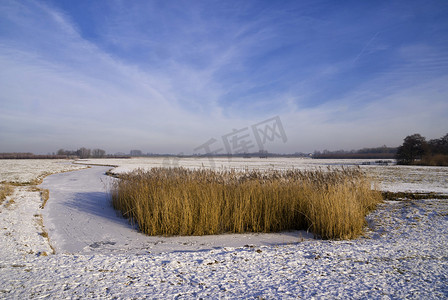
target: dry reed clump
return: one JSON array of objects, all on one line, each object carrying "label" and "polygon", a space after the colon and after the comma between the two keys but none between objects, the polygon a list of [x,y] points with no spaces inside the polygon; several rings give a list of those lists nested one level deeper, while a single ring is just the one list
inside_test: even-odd
[{"label": "dry reed clump", "polygon": [[0,184],[0,205],[5,200],[7,196],[11,195],[13,193],[14,189],[11,185],[7,184]]},{"label": "dry reed clump", "polygon": [[295,170],[262,172],[258,171],[241,172],[233,171],[216,172],[211,170],[190,170],[182,168],[155,168],[149,171],[139,170],[121,175],[112,190],[112,200],[114,208],[121,211],[124,216],[137,223],[141,231],[150,235],[201,235],[227,233],[260,232],[276,232],[286,230],[309,230],[319,237],[329,239],[348,239],[358,237],[362,232],[366,214],[382,200],[381,192],[372,189],[372,184],[368,177],[359,169],[351,169],[304,171]]},{"label": "dry reed clump", "polygon": [[[43,218],[41,214],[37,214],[33,216],[36,217],[36,222],[38,226],[42,229],[42,233],[41,231],[40,235],[47,240],[48,244],[52,251],[52,255],[56,253],[55,248],[51,245],[49,235],[47,231],[46,232],[45,227],[43,223]],[[45,256],[47,256],[47,254],[44,250],[44,252],[41,252],[40,255]]]},{"label": "dry reed clump", "polygon": [[41,189],[40,192],[42,203],[40,206],[41,209],[44,209],[46,204],[49,199],[49,190],[47,189]]}]

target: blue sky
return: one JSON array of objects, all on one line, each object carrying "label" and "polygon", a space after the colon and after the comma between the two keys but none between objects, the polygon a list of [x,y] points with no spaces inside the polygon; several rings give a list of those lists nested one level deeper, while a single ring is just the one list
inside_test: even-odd
[{"label": "blue sky", "polygon": [[321,150],[352,149],[385,145],[394,146],[400,145],[405,136],[418,132],[430,139],[440,137],[448,132],[448,1],[123,1],[17,1],[1,0],[0,5],[0,152],[27,151],[38,153],[53,152],[60,148],[75,149],[80,147],[101,148],[110,153],[140,149],[144,152],[165,153],[189,153],[212,138],[216,140],[214,148],[222,146],[222,137],[236,130],[248,129],[246,139],[255,140],[250,126],[276,116],[280,118],[287,140],[275,138],[264,146],[269,151],[287,153]]}]

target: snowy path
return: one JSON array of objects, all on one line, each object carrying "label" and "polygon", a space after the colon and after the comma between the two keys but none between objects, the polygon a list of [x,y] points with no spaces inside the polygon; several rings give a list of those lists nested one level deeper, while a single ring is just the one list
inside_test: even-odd
[{"label": "snowy path", "polygon": [[57,174],[47,177],[40,186],[50,190],[50,198],[43,212],[44,223],[57,253],[72,253],[93,250],[110,246],[122,247],[127,244],[129,239],[139,242],[140,234],[130,228],[126,220],[119,218],[111,206],[106,186],[113,180],[104,174],[110,168],[104,167],[94,167],[78,172],[73,172]]},{"label": "snowy path", "polygon": [[116,211],[112,208],[108,192],[108,187],[114,179],[104,174],[110,167],[95,167],[74,172],[55,174],[47,177],[40,187],[50,189],[50,198],[43,212],[44,224],[49,234],[51,242],[57,253],[95,253],[122,252],[126,253],[153,252],[184,251],[201,250],[227,246],[240,247],[247,244],[256,245],[265,245],[293,243],[303,238],[312,238],[312,235],[302,232],[288,232],[277,234],[247,234],[239,235],[233,234],[216,236],[194,237],[150,237],[140,233],[129,225],[127,220],[117,216]]}]

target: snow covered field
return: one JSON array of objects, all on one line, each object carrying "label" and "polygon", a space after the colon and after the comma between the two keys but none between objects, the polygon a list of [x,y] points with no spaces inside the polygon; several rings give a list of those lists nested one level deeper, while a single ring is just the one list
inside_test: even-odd
[{"label": "snow covered field", "polygon": [[[50,198],[44,209],[40,208],[42,202],[39,191],[31,186],[16,187],[13,195],[9,196],[0,207],[0,298],[166,298],[170,299],[211,298],[390,298],[440,299],[448,297],[448,200],[387,201],[368,217],[368,226],[365,236],[351,241],[331,241],[315,240],[305,232],[287,232],[279,234],[252,234],[197,237],[147,237],[135,231],[125,220],[118,218],[108,204],[107,185],[111,178],[102,175],[108,167],[93,167],[89,169],[47,176],[41,187],[50,189]],[[446,181],[448,168],[403,167],[395,166],[362,166],[381,181],[382,189],[397,190],[421,190],[448,193]],[[267,168],[312,168],[323,166],[322,162],[307,160],[303,162],[284,159],[254,159],[244,162],[232,160],[237,166]],[[94,163],[121,166],[113,172],[123,172],[140,166],[167,165],[162,159],[133,159],[120,161],[103,160]],[[207,162],[197,160],[188,167],[200,167]],[[23,178],[27,178],[28,167],[23,164]],[[214,161],[217,167],[229,167],[223,162]],[[53,256],[49,241],[56,252]],[[325,165],[338,162],[324,161]]]},{"label": "snow covered field", "polygon": [[293,169],[305,170],[331,167],[350,166],[359,166],[379,182],[381,190],[395,192],[434,192],[448,195],[448,167],[403,166],[391,165],[385,166],[379,165],[375,165],[375,159],[370,159],[357,160],[353,159],[343,160],[296,158],[272,158],[266,159],[234,157],[230,159],[226,158],[179,158],[171,157],[169,158],[144,158],[122,159],[94,159],[78,161],[80,163],[116,166],[112,171],[117,174],[134,170],[138,168],[147,169],[155,167],[176,167],[180,166],[188,168],[208,168],[212,167],[218,170],[223,169],[258,169],[265,170],[274,169],[281,170],[295,168]]},{"label": "snow covered field", "polygon": [[0,159],[0,182],[29,183],[34,180],[38,181],[46,176],[50,174],[64,172],[86,168],[86,166],[72,164],[70,160],[56,159]]}]

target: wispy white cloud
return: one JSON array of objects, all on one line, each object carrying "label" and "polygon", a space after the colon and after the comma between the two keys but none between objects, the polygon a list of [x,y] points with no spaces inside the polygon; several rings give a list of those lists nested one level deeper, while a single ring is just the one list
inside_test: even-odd
[{"label": "wispy white cloud", "polygon": [[[181,147],[191,146],[191,140],[201,136],[207,138],[213,126],[201,124],[203,120],[210,122],[205,114],[195,114],[181,107],[179,101],[171,90],[173,83],[166,78],[157,78],[157,73],[153,74],[141,71],[134,65],[127,65],[118,61],[91,43],[81,38],[69,21],[65,20],[63,15],[47,7],[34,8],[32,22],[20,21],[25,30],[33,31],[33,27],[44,34],[38,38],[61,48],[54,50],[61,56],[53,61],[51,51],[34,44],[18,39],[22,44],[0,48],[1,79],[2,91],[0,106],[2,127],[11,125],[15,138],[11,140],[11,133],[2,145],[10,144],[13,149],[15,140],[21,140],[20,144],[29,148],[39,146],[30,142],[29,136],[23,135],[27,127],[32,135],[54,132],[54,136],[49,135],[43,143],[57,144],[52,138],[61,138],[61,133],[56,128],[64,128],[63,135],[82,143],[110,144],[115,139],[132,144],[132,141],[144,141],[148,148],[153,142],[160,145],[169,144],[171,139],[175,139]],[[17,6],[8,10],[12,16],[20,14],[21,7]],[[101,140],[106,131],[109,140]],[[169,130],[178,132],[174,135],[166,134]],[[36,19],[45,20],[38,25]],[[14,130],[18,124],[23,129]],[[197,84],[193,78],[191,84]],[[220,121],[216,119],[218,127]]]}]

